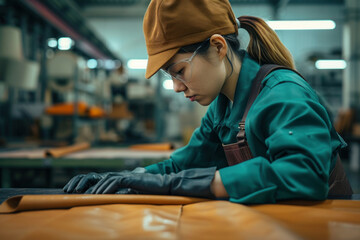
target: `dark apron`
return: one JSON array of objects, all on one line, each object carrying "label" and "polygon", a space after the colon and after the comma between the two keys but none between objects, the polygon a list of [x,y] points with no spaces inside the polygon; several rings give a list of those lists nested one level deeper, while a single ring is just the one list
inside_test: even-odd
[{"label": "dark apron", "polygon": [[[301,75],[292,69],[285,67],[277,65],[270,64],[262,65],[253,82],[251,87],[250,94],[244,114],[240,123],[239,124],[239,131],[237,135],[237,142],[232,144],[224,145],[223,143],[223,147],[228,164],[230,166],[244,162],[253,158],[253,156],[247,142],[245,131],[245,121],[249,110],[252,104],[261,90],[261,82],[268,74],[276,69],[287,69],[291,70],[295,72],[301,76]],[[335,196],[339,195],[344,196],[352,195],[353,193],[351,186],[346,176],[341,160],[339,156],[337,156],[336,164],[333,170],[331,171],[329,179],[329,189],[328,196]]]}]

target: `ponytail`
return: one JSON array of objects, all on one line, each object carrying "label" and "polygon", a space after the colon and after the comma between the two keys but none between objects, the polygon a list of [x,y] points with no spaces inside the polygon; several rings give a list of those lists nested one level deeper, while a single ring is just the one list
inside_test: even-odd
[{"label": "ponytail", "polygon": [[275,31],[270,28],[265,21],[260,18],[255,17],[251,16],[242,16],[238,18],[241,28],[243,28],[249,33],[250,37],[249,44],[247,50],[250,56],[260,64],[276,64],[284,66],[295,69],[294,62],[292,56],[286,47],[282,43],[275,32]]}]

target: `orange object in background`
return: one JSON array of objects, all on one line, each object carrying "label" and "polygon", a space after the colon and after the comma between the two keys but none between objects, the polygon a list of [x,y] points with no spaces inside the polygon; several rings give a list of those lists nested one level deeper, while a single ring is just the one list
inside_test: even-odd
[{"label": "orange object in background", "polygon": [[[89,106],[84,102],[79,102],[77,105],[78,115],[81,116],[93,118],[98,118],[106,116],[106,113],[104,109],[100,107],[94,106]],[[45,112],[50,115],[74,115],[75,113],[74,103],[63,103],[59,104],[56,104],[47,108]]]},{"label": "orange object in background", "polygon": [[115,102],[112,106],[112,111],[108,114],[108,118],[113,119],[131,119],[135,116],[134,115],[133,113],[129,111],[127,103],[115,104]]},{"label": "orange object in background", "polygon": [[137,150],[145,150],[162,151],[166,151],[174,149],[174,146],[170,143],[150,143],[148,144],[138,144],[130,146],[130,149]]},{"label": "orange object in background", "polygon": [[339,134],[342,135],[346,134],[352,131],[351,130],[351,129],[354,122],[354,110],[352,109],[343,109],[339,111],[337,118],[334,124],[334,127]]},{"label": "orange object in background", "polygon": [[93,107],[89,107],[87,112],[87,116],[91,118],[100,118],[105,116],[106,114],[106,112],[102,108],[95,106],[91,106]]},{"label": "orange object in background", "polygon": [[[56,104],[47,108],[45,111],[47,114],[54,115],[73,115],[75,112],[74,103],[62,103],[60,104]],[[86,113],[88,107],[86,103],[82,102],[78,102],[77,105],[78,116],[79,115],[83,116],[87,114]]]},{"label": "orange object in background", "polygon": [[56,158],[64,156],[70,153],[71,153],[84,150],[89,148],[91,147],[90,143],[89,143],[83,142],[85,143],[80,143],[68,146],[55,148],[45,150],[45,157],[52,157]]}]

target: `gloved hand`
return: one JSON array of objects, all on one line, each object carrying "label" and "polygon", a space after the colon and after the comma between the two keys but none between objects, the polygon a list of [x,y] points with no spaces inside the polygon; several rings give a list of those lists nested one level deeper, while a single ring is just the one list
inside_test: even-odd
[{"label": "gloved hand", "polygon": [[215,198],[211,191],[210,187],[216,171],[216,167],[211,167],[209,168],[200,168],[184,170],[178,173],[174,173],[162,175],[161,174],[141,173],[128,172],[117,175],[108,175],[100,180],[92,189],[90,193],[96,194],[124,193],[124,189],[128,189],[128,193],[158,194],[165,195],[177,195],[210,198]]},{"label": "gloved hand", "polygon": [[[64,186],[63,191],[67,193],[84,193],[84,192],[88,193],[92,190],[89,189],[102,179],[106,177],[120,175],[118,174],[131,173],[127,170],[123,170],[125,171],[117,172],[96,173],[92,172],[87,174],[81,174],[74,177]],[[139,168],[135,168],[132,172],[135,173],[142,173],[146,172],[146,168],[137,167]]]}]

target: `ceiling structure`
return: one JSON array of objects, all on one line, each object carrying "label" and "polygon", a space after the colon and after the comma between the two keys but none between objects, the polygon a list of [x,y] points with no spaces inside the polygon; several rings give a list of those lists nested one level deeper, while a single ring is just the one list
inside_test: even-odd
[{"label": "ceiling structure", "polygon": [[[143,16],[150,1],[151,0],[68,0],[74,2],[85,16],[95,18],[99,17],[101,18],[106,17],[110,18],[115,17],[141,17]],[[310,4],[317,5],[322,4],[326,5],[333,4],[341,5],[344,4],[345,0],[229,0],[232,6],[239,5],[259,5],[259,4],[272,6],[275,14],[275,16],[280,9],[288,5],[312,5]]]},{"label": "ceiling structure", "polygon": [[[268,4],[277,5],[283,3],[281,2],[286,2],[289,4],[343,4],[345,0],[230,0],[231,5],[232,4]],[[130,6],[136,4],[143,3],[147,3],[147,4],[151,1],[149,0],[72,0],[77,3],[80,8],[86,7],[101,6]]]},{"label": "ceiling structure", "polygon": [[[100,37],[96,33],[86,21],[90,18],[114,18],[129,17],[142,18],[150,0],[3,0],[3,5],[0,4],[0,10],[3,9],[6,16],[0,20],[8,23],[15,17],[9,17],[9,10],[13,9],[13,12],[19,12],[19,19],[25,17],[22,15],[31,15],[39,17],[39,21],[43,21],[49,24],[63,34],[73,38],[79,42],[77,46],[82,51],[91,57],[98,58],[105,58],[116,59],[118,56],[112,52]],[[345,0],[230,0],[231,5],[255,5],[263,4],[272,6],[276,17],[276,13],[285,6],[299,4],[309,5],[310,4],[327,5],[331,4],[344,5]]]},{"label": "ceiling structure", "polygon": [[[104,42],[92,28],[87,24],[87,20],[80,11],[79,7],[71,0],[7,0],[3,1],[0,1],[0,24],[17,26],[25,32],[30,32],[33,38],[46,38],[62,36],[66,36],[72,38],[76,43],[75,49],[84,54],[85,56],[98,59],[116,59],[119,57],[109,49]],[[34,29],[40,29],[35,32]]]}]

